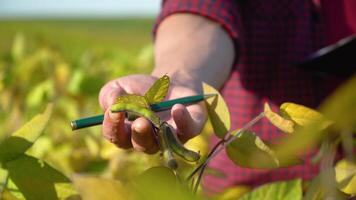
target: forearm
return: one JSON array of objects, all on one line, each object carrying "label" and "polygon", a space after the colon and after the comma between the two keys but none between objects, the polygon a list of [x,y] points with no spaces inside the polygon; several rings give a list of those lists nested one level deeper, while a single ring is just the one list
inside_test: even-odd
[{"label": "forearm", "polygon": [[206,82],[217,88],[221,87],[228,77],[234,60],[234,48],[233,41],[220,25],[212,21],[200,16],[191,14],[175,14],[166,18],[159,26],[155,42],[155,67],[151,75],[158,76],[165,74],[170,75],[175,81],[192,88],[196,89],[197,85],[202,81]]}]

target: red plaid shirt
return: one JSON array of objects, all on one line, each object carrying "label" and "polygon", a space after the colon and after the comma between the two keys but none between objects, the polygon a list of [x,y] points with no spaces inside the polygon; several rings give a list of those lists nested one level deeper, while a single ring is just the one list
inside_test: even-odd
[{"label": "red plaid shirt", "polygon": [[[229,107],[232,123],[232,129],[240,128],[262,111],[264,102],[268,102],[275,111],[282,102],[294,102],[315,108],[336,84],[326,78],[320,78],[291,66],[292,64],[300,62],[313,52],[325,45],[323,30],[323,23],[318,5],[312,0],[187,0],[165,0],[162,11],[158,18],[156,26],[167,16],[179,12],[195,13],[206,17],[221,24],[234,40],[238,51],[237,61],[228,80],[221,91]],[[224,151],[211,162],[210,167],[215,168],[225,173],[226,177],[222,178],[206,175],[203,182],[205,187],[215,193],[228,186],[240,184],[256,186],[267,182],[297,178],[309,179],[318,173],[318,166],[310,163],[311,154],[306,155],[304,164],[292,167],[273,170],[259,170],[242,168],[235,165],[229,160]],[[262,139],[273,143],[276,139],[283,135],[265,119],[252,128]],[[217,142],[216,137],[212,141]]]}]

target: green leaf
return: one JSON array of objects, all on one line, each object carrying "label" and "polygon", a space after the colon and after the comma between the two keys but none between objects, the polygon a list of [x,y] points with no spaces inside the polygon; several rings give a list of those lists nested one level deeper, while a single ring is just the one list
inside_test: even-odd
[{"label": "green leaf", "polygon": [[301,181],[300,179],[296,179],[296,180],[277,182],[263,185],[257,188],[251,192],[241,197],[239,200],[257,200],[255,199],[262,200],[301,200],[302,198],[302,190]]},{"label": "green leaf", "polygon": [[322,127],[324,129],[331,125],[333,122],[330,121],[325,119],[325,118],[322,114],[317,111],[302,105],[300,105],[293,103],[283,103],[280,107],[280,112],[282,116],[286,118],[291,120],[300,126],[307,126],[313,123],[323,123]]},{"label": "green leaf", "polygon": [[164,167],[154,167],[149,169],[144,172],[133,181],[132,187],[139,196],[138,200],[139,199],[151,200],[152,199],[161,199],[180,200],[182,199],[187,200],[194,199],[198,199],[198,197],[192,193],[187,188],[180,184],[179,180],[175,176],[174,172],[168,168]]},{"label": "green leaf", "polygon": [[36,158],[27,155],[23,155],[14,160],[6,163],[6,167],[8,170],[10,179],[17,187],[21,191],[25,198],[31,200],[52,199],[56,199],[66,197],[75,194],[75,191],[72,189],[68,189],[72,186],[69,185],[70,182],[68,178],[58,171],[43,161],[39,160]]},{"label": "green leaf", "polygon": [[160,125],[160,120],[158,116],[152,111],[150,109],[144,108],[136,104],[128,103],[117,103],[111,106],[111,112],[130,112],[135,114],[146,118],[152,122],[156,127],[159,127]]},{"label": "green leaf", "polygon": [[170,83],[170,79],[169,76],[165,75],[164,75],[155,82],[149,89],[144,96],[147,100],[149,104],[153,104],[161,102],[165,97],[168,91]]},{"label": "green leaf", "polygon": [[73,181],[75,188],[79,191],[80,195],[83,200],[113,200],[111,199],[120,200],[130,200],[134,199],[133,194],[127,189],[118,181],[101,178],[93,176],[73,175]]},{"label": "green leaf", "polygon": [[291,121],[287,119],[285,119],[276,113],[271,110],[270,106],[266,103],[264,105],[264,113],[267,119],[275,126],[281,130],[286,133],[293,133],[294,131],[294,125],[293,121]]},{"label": "green leaf", "polygon": [[284,167],[296,164],[300,162],[298,158],[294,157],[287,162],[281,162],[278,158],[273,149],[266,144],[254,133],[249,131],[245,131],[240,134],[232,143],[227,146],[226,150],[229,157],[235,164],[242,167],[264,169],[268,169],[273,168]]},{"label": "green leaf", "polygon": [[47,107],[44,113],[36,115],[36,116],[9,137],[0,142],[0,162],[4,162],[12,160],[23,154],[29,148],[30,148],[37,139],[43,132],[48,122],[52,112],[52,106],[50,103]]},{"label": "green leaf", "polygon": [[133,94],[130,94],[126,95],[120,96],[117,98],[115,103],[129,103],[136,104],[144,108],[149,108],[149,105],[145,97],[143,96]]},{"label": "green leaf", "polygon": [[356,194],[356,163],[354,163],[350,161],[344,160],[342,160],[338,162],[335,167],[336,179],[338,188],[343,192],[347,194],[354,195]]},{"label": "green leaf", "polygon": [[230,129],[230,114],[227,106],[223,98],[217,90],[211,86],[205,83],[203,83],[203,88],[204,94],[217,94],[217,96],[206,99],[205,102],[207,107],[208,113],[209,118],[215,134],[217,137],[222,138],[227,134]]}]

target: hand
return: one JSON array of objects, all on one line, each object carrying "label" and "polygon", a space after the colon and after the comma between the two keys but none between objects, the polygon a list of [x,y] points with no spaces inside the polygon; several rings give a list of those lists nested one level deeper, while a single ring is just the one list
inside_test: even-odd
[{"label": "hand", "polygon": [[[118,147],[127,149],[132,147],[136,150],[152,154],[157,152],[159,148],[158,147],[152,131],[152,127],[150,123],[147,119],[141,117],[131,122],[125,119],[125,113],[110,113],[110,107],[118,96],[126,94],[136,94],[143,95],[148,89],[158,78],[148,75],[130,75],[108,82],[101,90],[99,96],[99,102],[105,113],[103,124],[103,136]],[[186,106],[179,104],[174,105],[171,110],[158,113],[161,120],[166,121],[172,126],[179,139],[184,143],[198,134],[199,134],[207,118],[205,107],[202,102],[197,104]],[[192,95],[196,95],[199,93],[192,89],[176,83],[172,79],[166,99],[173,99]]]}]

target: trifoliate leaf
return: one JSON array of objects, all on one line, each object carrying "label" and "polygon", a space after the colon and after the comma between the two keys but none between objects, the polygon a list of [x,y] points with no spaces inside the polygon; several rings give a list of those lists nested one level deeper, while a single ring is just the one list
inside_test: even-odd
[{"label": "trifoliate leaf", "polygon": [[149,105],[145,97],[143,96],[132,94],[127,94],[129,95],[125,95],[117,97],[116,102],[117,103],[125,103],[136,104],[141,107],[145,108],[149,108]]},{"label": "trifoliate leaf", "polygon": [[144,96],[147,100],[149,104],[153,104],[161,102],[165,97],[167,94],[169,87],[170,83],[170,79],[168,75],[164,75],[155,82],[149,89]]}]

